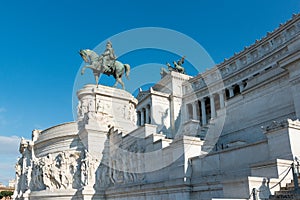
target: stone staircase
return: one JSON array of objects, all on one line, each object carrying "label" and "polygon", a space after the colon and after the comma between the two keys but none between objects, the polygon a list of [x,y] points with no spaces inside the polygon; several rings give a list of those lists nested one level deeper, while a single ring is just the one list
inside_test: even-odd
[{"label": "stone staircase", "polygon": [[[298,193],[295,192],[294,187],[294,183],[292,179],[291,183],[287,183],[285,187],[281,187],[280,190],[275,192],[275,194],[270,196],[269,200],[300,200],[300,189]],[[299,188],[300,186],[300,175],[298,178]]]}]

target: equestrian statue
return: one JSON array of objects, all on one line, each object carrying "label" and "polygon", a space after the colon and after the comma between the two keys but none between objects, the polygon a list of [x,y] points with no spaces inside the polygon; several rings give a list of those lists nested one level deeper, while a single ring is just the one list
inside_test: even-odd
[{"label": "equestrian statue", "polygon": [[99,56],[97,53],[92,50],[88,49],[80,50],[79,53],[82,58],[88,65],[86,65],[82,68],[81,73],[83,75],[85,71],[86,68],[90,68],[93,72],[95,79],[97,87],[98,87],[99,77],[101,73],[110,76],[112,74],[116,81],[113,87],[116,87],[119,82],[123,88],[121,89],[125,89],[124,82],[123,84],[122,77],[125,72],[125,74],[127,79],[129,79],[130,68],[130,64],[124,64],[117,60],[117,58],[112,47],[112,43],[108,40],[104,53]]}]

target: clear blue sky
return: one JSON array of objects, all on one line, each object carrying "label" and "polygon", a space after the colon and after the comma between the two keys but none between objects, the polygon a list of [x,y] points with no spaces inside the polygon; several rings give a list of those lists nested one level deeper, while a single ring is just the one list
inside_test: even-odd
[{"label": "clear blue sky", "polygon": [[[31,138],[31,130],[36,129],[43,129],[64,122],[73,121],[72,110],[72,91],[75,78],[82,61],[77,50],[84,48],[94,48],[105,39],[126,30],[142,27],[162,27],[176,30],[189,36],[201,44],[215,61],[219,63],[233,55],[263,36],[291,18],[293,13],[299,13],[300,1],[292,0],[225,0],[212,1],[202,0],[180,1],[175,0],[169,1],[158,0],[144,1],[131,0],[125,1],[89,1],[67,0],[15,1],[2,1],[0,8],[0,69],[0,154],[1,158],[0,169],[0,182],[7,184],[8,179],[14,178],[14,165],[20,137]],[[141,61],[147,63],[148,56],[141,59]],[[160,60],[154,61],[165,63],[166,59]],[[129,63],[134,61],[128,60]]]}]

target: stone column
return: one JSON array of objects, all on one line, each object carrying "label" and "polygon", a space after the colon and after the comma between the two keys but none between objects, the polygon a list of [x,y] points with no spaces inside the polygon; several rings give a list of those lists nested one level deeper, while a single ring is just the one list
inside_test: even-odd
[{"label": "stone column", "polygon": [[[150,123],[153,124],[154,122],[154,114],[152,113],[154,113],[153,109],[150,109]],[[150,108],[151,108],[151,107],[150,106]]]},{"label": "stone column", "polygon": [[185,121],[189,121],[190,117],[189,119],[190,113],[189,115],[189,110],[188,105],[190,104],[186,104],[184,107],[184,113]]},{"label": "stone column", "polygon": [[141,112],[139,111],[136,112],[137,118],[137,125],[140,126],[141,126]]},{"label": "stone column", "polygon": [[244,88],[244,83],[242,82],[238,84],[239,86],[240,92],[243,92]]},{"label": "stone column", "polygon": [[233,87],[232,86],[228,88],[229,90],[229,98],[232,98],[234,95]]},{"label": "stone column", "polygon": [[146,113],[145,120],[145,124],[149,124],[149,106],[147,105],[145,109],[146,110],[145,115]]},{"label": "stone column", "polygon": [[216,116],[215,104],[214,99],[214,95],[212,95],[214,94],[210,95],[210,102],[211,114],[211,118],[215,118]]},{"label": "stone column", "polygon": [[205,99],[204,98],[200,100],[201,102],[201,107],[202,121],[202,125],[208,124],[207,123],[206,114],[205,103]]},{"label": "stone column", "polygon": [[224,91],[221,91],[217,94],[219,94],[220,108],[220,109],[224,108],[225,104],[224,99]]},{"label": "stone column", "polygon": [[197,101],[192,103],[193,113],[193,119],[196,120],[197,120]]},{"label": "stone column", "polygon": [[145,123],[144,118],[144,113],[145,115],[144,110],[142,107],[140,114],[141,112],[141,119],[140,123],[141,121],[141,125],[142,127]]}]

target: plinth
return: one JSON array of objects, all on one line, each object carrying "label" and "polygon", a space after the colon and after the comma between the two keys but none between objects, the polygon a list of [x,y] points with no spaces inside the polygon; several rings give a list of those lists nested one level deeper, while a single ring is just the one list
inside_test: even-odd
[{"label": "plinth", "polygon": [[78,104],[77,113],[80,139],[86,148],[88,152],[100,159],[101,158],[107,134],[110,128],[114,127],[114,130],[118,129],[118,131],[125,134],[137,128],[136,123],[136,106],[138,101],[131,94],[124,90],[100,85],[98,86],[90,84],[84,86],[83,89],[79,90],[77,94],[79,100]]}]

